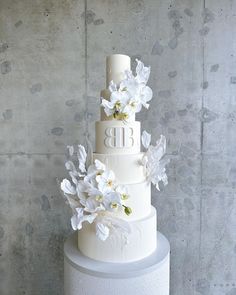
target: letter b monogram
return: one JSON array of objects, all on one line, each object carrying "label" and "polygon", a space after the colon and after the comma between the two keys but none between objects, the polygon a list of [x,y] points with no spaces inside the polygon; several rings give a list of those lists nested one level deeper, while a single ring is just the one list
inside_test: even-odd
[{"label": "letter b monogram", "polygon": [[128,127],[110,127],[105,129],[105,136],[104,143],[106,147],[113,148],[130,148],[134,145],[133,130],[132,128]]}]

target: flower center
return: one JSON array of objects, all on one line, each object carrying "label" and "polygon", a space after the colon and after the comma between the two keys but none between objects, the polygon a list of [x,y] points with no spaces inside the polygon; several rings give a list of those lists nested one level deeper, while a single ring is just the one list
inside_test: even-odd
[{"label": "flower center", "polygon": [[118,204],[114,202],[111,202],[110,205],[111,209],[117,209],[118,208]]},{"label": "flower center", "polygon": [[103,200],[103,196],[101,195],[97,195],[95,198],[97,202],[102,202]]},{"label": "flower center", "polygon": [[108,180],[107,183],[107,185],[111,187],[113,184],[112,180]]},{"label": "flower center", "polygon": [[128,195],[126,194],[122,194],[121,197],[122,200],[127,200],[128,199]]},{"label": "flower center", "polygon": [[115,104],[115,108],[116,110],[120,109],[121,105],[121,102],[119,101],[118,100]]},{"label": "flower center", "polygon": [[131,102],[130,106],[134,108],[135,106],[136,108],[136,103],[135,102]]}]

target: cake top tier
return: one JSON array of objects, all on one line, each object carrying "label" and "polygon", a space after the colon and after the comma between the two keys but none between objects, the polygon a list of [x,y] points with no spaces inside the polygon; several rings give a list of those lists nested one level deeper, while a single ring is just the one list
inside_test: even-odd
[{"label": "cake top tier", "polygon": [[115,54],[108,56],[106,59],[106,86],[108,89],[110,81],[114,81],[114,83],[119,84],[120,82],[124,77],[124,73],[126,70],[130,70],[131,66],[131,61],[129,56],[121,54]]}]

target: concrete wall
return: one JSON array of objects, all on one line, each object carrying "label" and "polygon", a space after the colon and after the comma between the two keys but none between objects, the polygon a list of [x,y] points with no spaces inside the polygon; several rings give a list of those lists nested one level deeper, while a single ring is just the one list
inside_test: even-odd
[{"label": "concrete wall", "polygon": [[201,294],[206,295],[236,295],[236,156],[236,0],[178,0],[174,1],[160,0],[98,0],[83,1],[75,0],[0,0],[0,247],[0,295],[49,295],[63,294],[63,262],[62,249],[63,241],[70,234],[69,210],[60,196],[55,179],[67,175],[63,168],[65,145],[79,142],[84,144],[86,136],[94,141],[94,122],[99,119],[99,92],[105,85],[105,56],[117,52],[131,55],[133,60],[137,57],[153,67],[150,84],[155,93],[150,110],[142,112],[137,118],[142,121],[142,126],[157,138],[162,132],[168,139],[168,153],[172,159],[169,169],[169,185],[159,194],[153,189],[153,203],[158,211],[158,226],[171,242],[171,295]]}]

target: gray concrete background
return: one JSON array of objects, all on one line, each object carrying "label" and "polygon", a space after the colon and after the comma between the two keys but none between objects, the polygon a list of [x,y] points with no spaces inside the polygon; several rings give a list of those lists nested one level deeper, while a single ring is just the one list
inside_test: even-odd
[{"label": "gray concrete background", "polygon": [[143,127],[152,133],[155,139],[162,133],[168,138],[168,152],[172,160],[169,169],[169,185],[159,194],[153,189],[153,202],[158,212],[158,227],[171,241],[171,295],[202,295],[236,295],[236,208],[235,203],[236,181],[236,21],[236,0],[178,0],[174,1],[160,0],[116,0],[83,1],[67,0],[0,0],[0,208],[0,295],[54,295],[63,293],[63,262],[62,249],[63,241],[70,234],[69,211],[59,194],[55,179],[67,175],[63,168],[65,145],[79,142],[84,144],[86,136],[94,141],[94,122],[99,119],[99,92],[105,85],[105,56],[114,53],[124,53],[132,56],[133,62],[137,56],[152,67],[150,82],[154,95],[149,112],[143,111],[138,117]]}]

